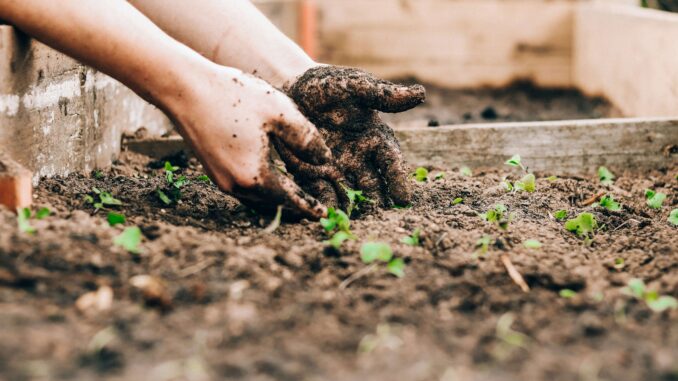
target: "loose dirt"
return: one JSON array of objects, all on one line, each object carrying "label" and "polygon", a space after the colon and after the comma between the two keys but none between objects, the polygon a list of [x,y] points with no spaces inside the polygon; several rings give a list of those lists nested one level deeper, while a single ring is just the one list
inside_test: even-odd
[{"label": "loose dirt", "polygon": [[[619,110],[603,98],[586,96],[576,89],[545,88],[535,87],[531,82],[517,82],[505,88],[455,89],[446,89],[431,85],[425,85],[427,92],[426,103],[405,114],[384,114],[383,117],[386,122],[412,123],[434,127],[440,125],[478,123],[515,122],[562,120],[591,119],[622,116]],[[406,79],[404,83],[412,83]]]},{"label": "loose dirt", "polygon": [[[127,153],[109,172],[44,180],[36,191],[35,207],[49,207],[54,213],[45,219],[30,221],[37,231],[34,235],[19,232],[15,215],[0,209],[0,379],[169,380],[676,380],[678,372],[678,310],[657,313],[620,291],[632,277],[640,278],[661,294],[678,296],[678,234],[666,219],[678,202],[677,166],[641,174],[616,171],[619,179],[609,188],[589,177],[565,177],[549,182],[550,173],[538,173],[536,193],[506,192],[500,185],[503,175],[519,176],[515,170],[501,166],[466,177],[449,168],[444,179],[415,184],[415,199],[410,209],[376,211],[354,217],[352,228],[358,239],[335,252],[322,243],[328,238],[317,222],[284,223],[270,235],[262,232],[271,219],[255,215],[212,186],[195,179],[203,172],[194,160],[172,159],[192,182],[184,188],[181,203],[167,207],[154,192],[165,181],[161,163]],[[123,227],[109,227],[104,212],[96,212],[84,199],[95,188],[112,192],[124,204],[113,209],[128,216],[127,226],[138,225],[144,234],[140,254],[131,254],[112,243]],[[405,277],[400,279],[378,267],[341,289],[342,282],[365,268],[359,257],[360,244],[369,241],[386,241],[407,264]],[[583,211],[592,211],[602,226],[589,246],[551,216],[558,209],[566,209],[570,218]],[[505,232],[477,217],[497,203],[505,204],[515,217]],[[597,207],[581,207],[580,202],[606,190],[624,205],[621,212],[610,212]],[[669,194],[662,210],[648,209],[642,196],[647,187]],[[531,289],[524,293],[508,275],[501,256],[508,257]],[[422,247],[411,247],[399,242],[417,228],[422,230]],[[474,256],[478,239],[492,236],[489,252]],[[131,284],[141,282],[137,275],[152,276],[146,295]],[[530,238],[544,243],[541,249],[526,249],[521,243]],[[563,288],[577,292],[571,299],[558,295]],[[457,197],[463,198],[461,205],[450,204]]]}]

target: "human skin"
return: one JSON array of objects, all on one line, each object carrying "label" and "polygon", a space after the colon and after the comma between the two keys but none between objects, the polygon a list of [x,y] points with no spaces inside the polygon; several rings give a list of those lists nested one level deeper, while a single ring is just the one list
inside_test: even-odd
[{"label": "human skin", "polygon": [[[0,0],[0,18],[47,44],[115,78],[164,111],[177,125],[179,131],[191,145],[213,181],[222,189],[232,193],[249,205],[273,209],[282,204],[289,213],[317,219],[326,213],[326,207],[305,193],[292,180],[278,172],[270,162],[269,138],[274,137],[306,161],[316,164],[327,163],[332,155],[317,130],[298,110],[294,103],[284,94],[262,80],[246,74],[237,69],[217,64],[170,37],[130,4],[117,0]],[[234,49],[248,50],[246,46],[235,44]]]},{"label": "human skin", "polygon": [[418,105],[425,100],[425,90],[420,86],[400,86],[379,79],[360,70],[323,65],[314,61],[279,30],[247,0],[203,0],[196,2],[181,0],[128,0],[136,7],[171,35],[216,63],[237,67],[261,77],[278,88],[283,88],[299,106],[301,110],[321,131],[336,159],[333,163],[319,166],[304,160],[283,144],[276,142],[276,148],[292,173],[306,190],[331,207],[345,204],[343,186],[364,190],[368,196],[382,206],[393,204],[406,205],[412,201],[412,191],[408,168],[402,157],[398,143],[390,127],[381,121],[377,112],[402,112]]}]

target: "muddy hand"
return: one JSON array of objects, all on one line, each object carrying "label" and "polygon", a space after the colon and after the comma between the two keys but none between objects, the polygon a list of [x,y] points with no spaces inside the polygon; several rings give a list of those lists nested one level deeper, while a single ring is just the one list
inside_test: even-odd
[{"label": "muddy hand", "polygon": [[424,102],[425,90],[421,85],[409,86],[398,85],[379,79],[368,73],[357,69],[332,66],[321,66],[309,70],[294,83],[286,87],[286,92],[297,104],[304,115],[319,128],[334,155],[336,169],[329,166],[311,166],[300,161],[288,150],[282,150],[281,156],[306,189],[328,205],[342,201],[337,195],[344,195],[338,183],[345,182],[352,188],[363,190],[369,197],[384,206],[394,203],[400,205],[410,204],[412,196],[412,187],[408,168],[403,159],[399,145],[392,129],[379,118],[378,112],[398,113],[408,110]]}]

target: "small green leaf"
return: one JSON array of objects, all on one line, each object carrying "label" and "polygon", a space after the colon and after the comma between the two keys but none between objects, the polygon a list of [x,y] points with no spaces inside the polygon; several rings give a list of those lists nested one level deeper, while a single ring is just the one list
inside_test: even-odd
[{"label": "small green leaf", "polygon": [[525,176],[520,180],[515,183],[515,188],[516,190],[525,191],[529,193],[531,193],[535,191],[536,187],[536,179],[534,175],[535,174],[528,174]]},{"label": "small green leaf", "polygon": [[325,241],[325,243],[331,246],[336,249],[339,249],[345,241],[350,240],[354,240],[355,238],[353,235],[344,231],[339,231],[333,235],[329,240]]},{"label": "small green leaf", "polygon": [[364,196],[362,191],[358,190],[354,190],[348,187],[342,185],[343,188],[349,200],[349,204],[346,214],[351,217],[353,210],[358,209],[361,204],[374,201]]},{"label": "small green leaf", "polygon": [[426,182],[428,179],[429,172],[426,168],[422,167],[418,167],[415,171],[412,176],[415,177],[416,181],[421,182]]},{"label": "small green leaf", "polygon": [[103,172],[99,170],[98,170],[94,172],[94,178],[97,179],[102,179],[104,176]]},{"label": "small green leaf", "polygon": [[558,177],[554,175],[550,176],[545,179],[550,182],[554,182],[558,180]]},{"label": "small green leaf", "polygon": [[123,214],[119,214],[114,212],[109,212],[107,216],[107,220],[110,226],[114,226],[119,224],[123,224],[126,222],[126,218]]},{"label": "small green leaf", "polygon": [[519,155],[515,155],[505,162],[505,164],[510,166],[523,168],[523,166],[521,162],[521,156]]},{"label": "small green leaf", "polygon": [[675,226],[678,226],[678,209],[673,209],[670,213],[668,220],[668,222]]},{"label": "small green leaf", "polygon": [[179,170],[179,168],[178,166],[174,166],[168,161],[166,161],[164,165],[164,167],[165,171],[170,172],[174,172]]},{"label": "small green leaf", "polygon": [[621,291],[626,294],[634,297],[638,299],[644,299],[646,287],[642,279],[637,278],[633,278],[628,282],[626,287]]},{"label": "small green leaf", "polygon": [[457,205],[463,202],[463,198],[459,197],[457,198],[456,198],[452,201],[452,205]]},{"label": "small green leaf", "polygon": [[165,192],[159,189],[156,190],[156,191],[159,198],[164,204],[169,205],[172,203],[171,199],[169,198]]},{"label": "small green leaf", "polygon": [[615,269],[620,270],[622,270],[625,266],[625,262],[624,258],[616,258],[614,262],[614,265]]},{"label": "small green leaf", "polygon": [[659,296],[657,299],[651,300],[646,301],[649,308],[655,312],[662,312],[669,309],[674,309],[672,310],[678,309],[678,301],[676,298],[669,296]]},{"label": "small green leaf", "polygon": [[43,207],[36,212],[35,217],[36,219],[41,220],[51,215],[51,212],[49,208]]},{"label": "small green leaf", "polygon": [[476,256],[482,255],[486,255],[489,250],[489,247],[491,243],[492,237],[488,235],[486,235],[476,241],[476,250],[474,254]]},{"label": "small green leaf", "polygon": [[514,185],[506,178],[502,180],[502,185],[504,189],[508,192],[510,192],[514,190]]},{"label": "small green leaf", "polygon": [[472,177],[473,175],[473,173],[469,166],[463,166],[465,167],[461,167],[459,172],[460,172],[461,175],[467,177]]},{"label": "small green leaf", "polygon": [[615,176],[610,170],[603,166],[602,166],[598,168],[598,173],[599,181],[604,185],[610,185],[614,183]]},{"label": "small green leaf", "polygon": [[380,242],[367,242],[362,245],[361,250],[361,259],[364,263],[368,264],[377,261],[385,262],[389,262],[393,257],[393,253],[391,248],[388,244]]},{"label": "small green leaf", "polygon": [[405,265],[404,260],[400,258],[397,258],[393,259],[388,262],[387,269],[389,273],[395,275],[396,277],[401,278],[405,276],[405,271],[404,273]]},{"label": "small green leaf", "polygon": [[420,236],[421,230],[418,228],[413,231],[413,232],[411,236],[406,237],[402,238],[401,242],[408,245],[413,246],[419,246],[420,244]]},{"label": "small green leaf", "polygon": [[84,201],[87,203],[92,204],[94,203],[94,199],[93,197],[89,195],[85,195],[84,197]]},{"label": "small green leaf", "polygon": [[212,180],[206,175],[202,175],[198,177],[197,176],[197,180],[201,182],[203,182],[209,184],[213,184]]},{"label": "small green leaf", "polygon": [[575,297],[577,294],[578,293],[570,289],[562,289],[561,291],[560,289],[559,295],[564,298],[568,298],[567,299]]},{"label": "small green leaf", "polygon": [[113,197],[111,193],[103,191],[102,190],[99,194],[100,200],[103,205],[118,206],[123,204],[121,201]]},{"label": "small green leaf", "polygon": [[600,199],[599,205],[611,211],[618,211],[622,209],[620,204],[614,200],[613,196],[609,195],[606,195]]},{"label": "small green leaf", "polygon": [[445,175],[445,172],[440,172],[435,176],[434,180],[439,180],[444,179]]},{"label": "small green leaf", "polygon": [[529,239],[523,242],[524,247],[528,248],[529,249],[538,249],[542,247],[543,246],[541,242],[537,240],[531,239]]},{"label": "small green leaf", "polygon": [[594,233],[598,226],[595,216],[590,213],[582,213],[574,219],[568,220],[565,224],[565,229],[571,232],[576,233],[579,237],[584,238],[588,238],[589,235]]},{"label": "small green leaf", "polygon": [[17,211],[17,217],[18,229],[22,232],[28,234],[34,234],[37,230],[31,226],[30,222],[31,214],[31,210],[28,208],[18,208]]},{"label": "small green leaf", "polygon": [[324,228],[326,232],[330,232],[336,229],[350,233],[350,219],[346,213],[340,210],[329,207],[328,210],[328,217],[320,219],[320,225]]},{"label": "small green leaf", "polygon": [[666,198],[666,194],[654,191],[650,189],[646,189],[645,194],[647,204],[650,208],[657,209],[661,208]]},{"label": "small green leaf", "polygon": [[122,247],[130,253],[139,254],[139,246],[141,242],[142,238],[142,234],[140,228],[135,226],[126,228],[121,234],[114,238],[114,245]]},{"label": "small green leaf", "polygon": [[190,182],[183,174],[176,179],[172,185],[176,188],[179,189],[186,185],[190,183]]},{"label": "small green leaf", "polygon": [[554,218],[557,220],[563,220],[567,218],[568,214],[569,213],[565,210],[559,210],[555,212],[554,213]]}]

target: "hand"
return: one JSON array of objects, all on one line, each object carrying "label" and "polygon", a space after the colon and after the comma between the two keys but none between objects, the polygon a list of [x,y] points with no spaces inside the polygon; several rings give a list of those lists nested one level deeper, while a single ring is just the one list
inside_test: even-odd
[{"label": "hand", "polygon": [[292,180],[281,173],[271,162],[269,138],[276,137],[276,142],[310,163],[319,164],[329,162],[331,154],[318,131],[298,110],[292,101],[284,94],[262,80],[244,74],[238,70],[214,65],[208,72],[200,75],[183,101],[177,103],[170,113],[179,125],[179,130],[191,145],[213,181],[223,190],[231,193],[252,208],[265,211],[274,211],[278,205],[283,205],[285,212],[304,217],[319,218],[326,214],[326,208],[315,199],[303,192]]},{"label": "hand", "polygon": [[318,127],[336,159],[333,165],[313,166],[303,162],[292,152],[284,147],[278,150],[297,180],[312,194],[328,205],[338,206],[346,203],[343,183],[352,188],[364,191],[367,196],[382,206],[387,206],[392,202],[398,205],[408,205],[412,198],[412,188],[409,170],[402,157],[399,145],[392,129],[379,118],[378,111],[393,113],[406,111],[424,102],[425,90],[421,85],[409,86],[397,85],[377,78],[366,72],[357,69],[332,66],[319,66],[309,70],[285,90],[299,106],[301,111]]}]

